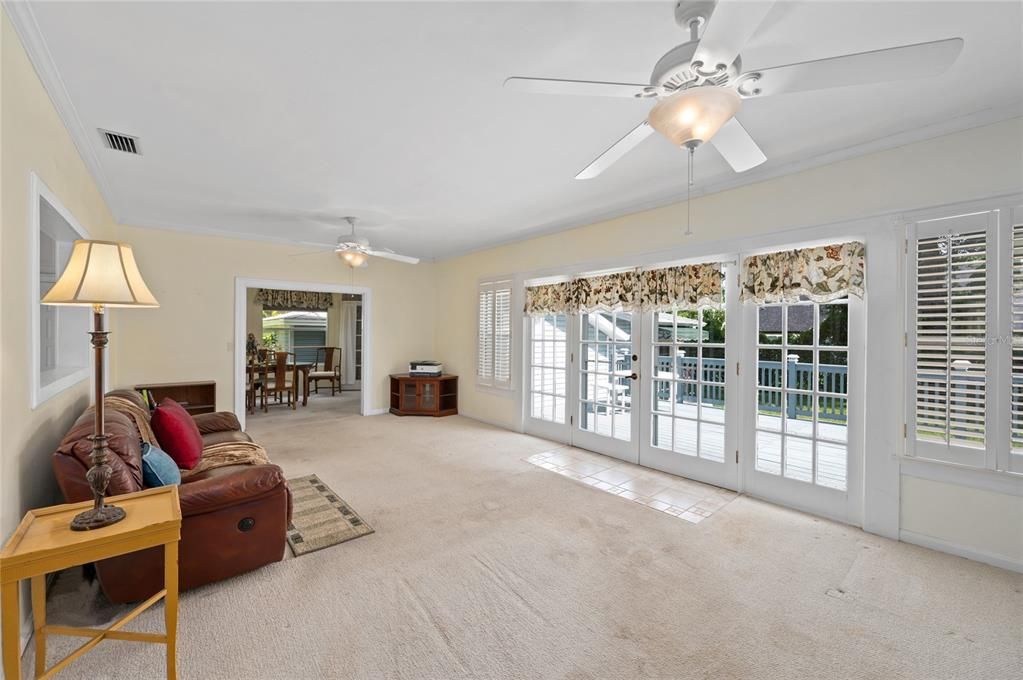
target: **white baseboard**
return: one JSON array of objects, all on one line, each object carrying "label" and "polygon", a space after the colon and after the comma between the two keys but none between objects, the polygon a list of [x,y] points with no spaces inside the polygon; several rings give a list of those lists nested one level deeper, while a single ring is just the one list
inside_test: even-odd
[{"label": "white baseboard", "polygon": [[962,557],[1012,571],[1023,573],[1023,562],[1009,557],[971,548],[907,530],[899,530],[899,540],[916,545]]},{"label": "white baseboard", "polygon": [[363,415],[368,416],[372,416],[381,415],[389,413],[389,409],[385,408],[379,408],[375,409],[370,409]]}]

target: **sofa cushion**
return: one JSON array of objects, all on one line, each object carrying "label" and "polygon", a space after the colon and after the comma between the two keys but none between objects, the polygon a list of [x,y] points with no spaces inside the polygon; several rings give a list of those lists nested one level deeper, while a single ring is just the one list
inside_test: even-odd
[{"label": "sofa cushion", "polygon": [[166,452],[148,443],[142,443],[142,462],[143,480],[145,487],[150,488],[169,485],[176,485],[181,483],[181,475],[176,463]]},{"label": "sofa cushion", "polygon": [[[117,495],[139,491],[143,488],[140,439],[138,431],[133,421],[123,414],[106,409],[104,420],[104,429],[107,436],[108,456],[108,464],[111,468],[111,475],[107,488],[107,495]],[[77,460],[82,469],[82,474],[91,467],[91,456],[93,444],[89,438],[94,434],[94,412],[88,410],[79,417],[58,446],[55,455],[68,456]],[[66,496],[70,503],[73,498]],[[76,497],[72,500],[85,500]]]},{"label": "sofa cushion", "polygon": [[224,431],[214,432],[202,435],[203,448],[216,444],[232,442],[251,442],[252,440],[246,433],[239,430],[233,430],[229,431]]},{"label": "sofa cushion", "polygon": [[161,448],[173,458],[179,468],[189,470],[195,467],[202,455],[203,441],[195,422],[185,409],[175,401],[165,397],[154,411],[151,420],[151,426]]}]

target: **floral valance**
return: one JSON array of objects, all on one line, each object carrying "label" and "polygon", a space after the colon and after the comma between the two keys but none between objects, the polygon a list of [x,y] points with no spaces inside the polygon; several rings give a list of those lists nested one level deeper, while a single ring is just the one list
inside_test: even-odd
[{"label": "floral valance", "polygon": [[784,251],[748,257],[743,260],[741,279],[741,300],[761,303],[768,303],[799,300],[801,296],[816,302],[828,302],[848,295],[863,296],[864,278],[865,247],[859,241],[832,245]]},{"label": "floral valance", "polygon": [[716,263],[678,266],[646,271],[633,270],[600,276],[579,278],[572,281],[531,287],[526,288],[525,313],[532,315],[585,312],[600,310],[646,311],[689,310],[706,305],[716,305],[722,303],[722,287],[721,266]]},{"label": "floral valance", "polygon": [[563,313],[571,307],[573,281],[526,287],[525,312],[532,315],[539,315]]},{"label": "floral valance", "polygon": [[332,294],[328,293],[260,288],[257,292],[255,298],[256,302],[262,304],[263,308],[278,310],[308,310],[325,311],[333,305]]},{"label": "floral valance", "polygon": [[634,309],[638,303],[640,279],[637,271],[628,271],[606,275],[574,279],[572,299],[573,311],[586,312],[601,310],[609,311]]},{"label": "floral valance", "polygon": [[639,306],[644,311],[694,310],[703,306],[717,306],[723,302],[722,291],[722,275],[720,263],[707,263],[679,266],[645,271],[640,273],[641,287]]}]

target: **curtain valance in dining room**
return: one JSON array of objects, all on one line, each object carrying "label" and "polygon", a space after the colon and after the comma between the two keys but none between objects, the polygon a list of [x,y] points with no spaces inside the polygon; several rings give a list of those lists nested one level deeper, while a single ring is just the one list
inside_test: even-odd
[{"label": "curtain valance in dining room", "polygon": [[828,302],[851,294],[862,298],[864,290],[865,244],[858,242],[848,242],[839,244],[770,253],[745,258],[742,265],[740,298],[744,301],[768,303],[800,300],[801,296],[818,303]]},{"label": "curtain valance in dining room", "polygon": [[332,294],[319,292],[259,288],[255,297],[256,302],[262,304],[263,308],[278,310],[304,310],[325,311],[333,305]]},{"label": "curtain valance in dining room", "polygon": [[720,263],[706,263],[671,267],[645,271],[634,270],[599,276],[580,278],[566,282],[527,287],[526,294],[525,312],[530,315],[587,312],[599,310],[649,311],[692,310],[700,306],[721,304],[722,300],[722,279]]}]

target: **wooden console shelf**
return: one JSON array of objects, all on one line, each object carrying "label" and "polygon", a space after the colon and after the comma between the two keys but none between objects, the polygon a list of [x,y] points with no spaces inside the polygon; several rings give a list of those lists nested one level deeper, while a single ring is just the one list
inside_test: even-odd
[{"label": "wooden console shelf", "polygon": [[421,377],[404,374],[391,374],[390,379],[390,413],[398,415],[424,415],[438,417],[458,414],[458,377],[454,375],[442,375],[438,377]]},{"label": "wooden console shelf", "polygon": [[180,404],[190,414],[195,415],[205,413],[212,413],[216,411],[216,381],[193,381],[191,382],[157,383],[153,384],[139,384],[134,386],[135,391],[149,390],[158,405],[164,397],[169,397]]}]

